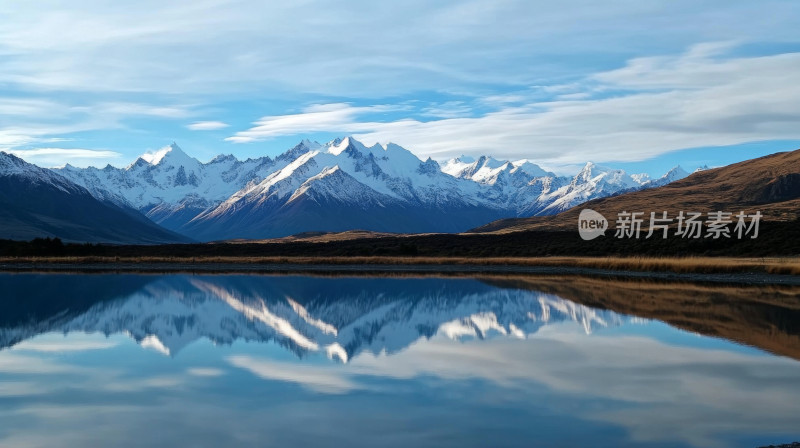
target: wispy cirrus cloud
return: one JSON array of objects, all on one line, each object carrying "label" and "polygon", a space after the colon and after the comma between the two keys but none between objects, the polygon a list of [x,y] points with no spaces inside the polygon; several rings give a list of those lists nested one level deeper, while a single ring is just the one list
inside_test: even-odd
[{"label": "wispy cirrus cloud", "polygon": [[[792,360],[757,355],[673,345],[637,336],[586,337],[565,326],[554,325],[523,342],[506,338],[460,342],[446,340],[441,334],[394,355],[364,353],[354,358],[346,365],[305,365],[246,355],[231,356],[227,360],[231,365],[248,371],[265,380],[294,383],[316,392],[342,394],[376,387],[376,378],[408,380],[426,378],[438,378],[453,382],[480,380],[525,394],[534,384],[562,397],[576,396],[625,404],[601,409],[584,408],[576,414],[583,419],[612,423],[630,431],[633,441],[641,443],[674,439],[693,446],[720,446],[717,439],[720,428],[736,428],[727,432],[769,431],[780,432],[795,427],[792,417],[800,408],[797,399],[800,390],[793,381],[798,368]],[[685,424],[686,416],[691,416],[697,424],[688,429]],[[619,382],[620,377],[637,379],[631,382]]]},{"label": "wispy cirrus cloud", "polygon": [[100,165],[117,161],[123,156],[119,153],[114,151],[106,150],[83,149],[77,148],[35,148],[33,149],[12,149],[6,151],[21,158],[30,163],[34,163],[41,166],[51,167],[62,166],[67,163],[82,167]]},{"label": "wispy cirrus cloud", "polygon": [[[769,87],[766,83],[752,88],[724,62],[792,55],[800,43],[794,25],[800,10],[795,2],[781,0],[733,1],[722,5],[685,0],[653,2],[570,0],[554,3],[521,0],[376,3],[355,0],[342,7],[320,0],[292,3],[210,0],[189,5],[145,0],[120,10],[104,0],[65,3],[47,0],[43,3],[21,2],[3,13],[0,37],[0,148],[22,149],[64,138],[76,138],[76,146],[113,148],[131,159],[143,149],[178,140],[211,156],[217,149],[216,133],[189,132],[227,129],[216,123],[241,123],[265,116],[250,129],[230,133],[227,143],[252,142],[305,132],[352,133],[368,140],[394,140],[426,156],[445,157],[459,153],[487,152],[499,157],[527,157],[550,165],[586,161],[637,160],[677,148],[735,144],[743,141],[794,138],[785,123],[795,116],[767,110],[773,97],[755,98]],[[388,117],[369,112],[370,104],[404,104],[416,102],[406,117]],[[351,104],[348,110],[287,113],[309,103]],[[730,105],[756,106],[751,120],[725,109]],[[745,123],[743,132],[718,132],[716,126],[727,120],[728,124]],[[763,72],[742,66],[752,82]],[[688,109],[696,106],[705,116],[697,122]],[[788,60],[780,68],[796,73],[796,61]],[[220,121],[191,121],[211,115]],[[733,39],[747,47],[743,50],[729,42]],[[249,156],[257,150],[237,147]],[[270,27],[263,27],[263,17],[270,17]],[[729,50],[739,57],[719,57]],[[691,46],[690,54],[678,54]]]},{"label": "wispy cirrus cloud", "polygon": [[86,339],[88,340],[81,340],[77,337],[77,341],[63,339],[59,340],[36,339],[23,341],[13,347],[13,351],[29,351],[49,353],[84,351],[109,349],[118,346],[117,342],[106,340],[105,341]]},{"label": "wispy cirrus cloud", "polygon": [[410,118],[388,121],[377,120],[369,107],[357,107],[344,104],[321,105],[297,114],[262,118],[254,128],[234,134],[230,141],[247,142],[282,135],[296,135],[317,131],[352,133],[369,143],[391,141],[407,146],[423,157],[445,158],[465,153],[489,153],[506,158],[530,158],[554,165],[565,165],[587,161],[639,161],[672,151],[691,147],[731,145],[762,140],[800,138],[800,83],[800,52],[754,57],[731,56],[732,44],[713,44],[696,45],[680,55],[632,59],[622,68],[592,75],[581,83],[568,85],[561,100],[542,101],[531,98],[517,104],[507,104],[478,116],[435,119],[426,121]]},{"label": "wispy cirrus cloud", "polygon": [[208,131],[224,129],[230,126],[228,124],[220,121],[199,121],[187,125],[187,129],[198,131]]},{"label": "wispy cirrus cloud", "polygon": [[[0,91],[0,150],[13,153],[30,162],[47,166],[62,165],[68,162],[78,166],[88,163],[109,163],[120,158],[122,154],[116,151],[99,149],[77,149],[43,146],[74,139],[75,134],[99,131],[115,131],[121,133],[126,131],[131,120],[149,119],[154,120],[176,120],[192,116],[195,108],[189,105],[162,105],[125,101],[86,101],[74,102],[53,99],[4,97]],[[114,145],[116,141],[109,141],[107,145]]]},{"label": "wispy cirrus cloud", "polygon": [[452,118],[467,117],[473,115],[473,107],[468,104],[464,101],[450,101],[440,104],[436,104],[423,108],[420,114],[426,117],[432,117],[441,119],[444,118]]},{"label": "wispy cirrus cloud", "polygon": [[[146,0],[120,10],[101,0],[88,0],[78,3],[18,4],[0,24],[0,52],[6,55],[0,62],[0,82],[11,83],[30,89],[89,91],[183,93],[253,92],[267,88],[271,92],[306,92],[364,98],[427,90],[459,89],[477,84],[532,85],[549,75],[573,75],[575,68],[584,68],[603,55],[672,50],[698,42],[726,39],[796,41],[792,28],[797,6],[785,1],[734,2],[726,7],[683,0],[672,1],[668,8],[659,2],[606,2],[601,5],[588,0],[566,0],[557,4],[516,0],[497,2],[470,0],[375,5],[365,0],[357,0],[339,8],[321,0],[285,4],[244,1],[237,8],[222,0],[213,0],[187,5]],[[270,17],[270,27],[263,27],[263,17]],[[285,42],[285,35],[293,35],[291,42]],[[680,27],[663,26],[680,22]]]},{"label": "wispy cirrus cloud", "polygon": [[333,103],[329,104],[318,104],[305,107],[301,113],[284,115],[266,116],[255,122],[255,126],[243,131],[240,131],[224,140],[236,143],[245,143],[288,135],[300,135],[313,132],[353,132],[357,129],[363,131],[371,129],[373,125],[359,122],[357,118],[367,114],[397,110],[398,106],[379,105],[371,106],[355,106],[345,103]]},{"label": "wispy cirrus cloud", "polygon": [[195,367],[187,369],[187,374],[198,377],[217,377],[225,375],[225,371],[221,369],[216,368],[200,367]]},{"label": "wispy cirrus cloud", "polygon": [[356,382],[346,374],[332,373],[330,368],[310,365],[304,366],[293,363],[277,362],[244,355],[228,357],[228,362],[233,366],[247,370],[260,377],[266,379],[295,383],[321,393],[340,394],[364,387]]}]

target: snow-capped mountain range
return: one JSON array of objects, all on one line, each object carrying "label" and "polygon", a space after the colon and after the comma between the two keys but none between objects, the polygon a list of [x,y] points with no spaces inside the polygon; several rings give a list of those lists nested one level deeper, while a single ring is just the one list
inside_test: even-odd
[{"label": "snow-capped mountain range", "polygon": [[58,237],[68,240],[113,243],[131,243],[146,244],[176,242],[188,242],[189,239],[160,227],[134,209],[126,205],[124,201],[114,202],[103,197],[111,194],[103,191],[92,192],[53,171],[36,166],[6,152],[0,152],[0,236],[5,239],[29,240],[39,237]]},{"label": "snow-capped mountain range", "polygon": [[605,168],[589,163],[574,177],[560,177],[527,160],[508,162],[487,157],[473,158],[463,156],[440,164],[431,159],[423,161],[407,150],[394,144],[367,146],[349,136],[323,144],[304,140],[276,158],[264,157],[242,161],[232,156],[218,156],[205,164],[190,156],[175,144],[142,156],[125,168],[76,168],[68,165],[55,171],[87,189],[97,198],[136,208],[160,225],[201,241],[241,238],[263,238],[280,237],[307,231],[340,231],[358,229],[398,233],[459,232],[502,218],[554,214],[591,199],[607,196],[627,190],[659,186],[686,176],[686,172],[678,166],[661,178],[652,180],[645,175],[630,176],[623,171]]},{"label": "snow-capped mountain range", "polygon": [[397,353],[420,339],[438,335],[457,340],[498,336],[527,338],[544,326],[560,322],[575,322],[588,334],[598,328],[621,325],[626,318],[613,312],[585,307],[551,294],[523,290],[495,288],[473,280],[411,280],[383,279],[381,284],[369,279],[309,279],[305,288],[298,288],[292,279],[254,277],[180,276],[160,277],[125,297],[98,303],[79,313],[59,313],[53,318],[0,329],[0,349],[12,346],[40,334],[51,332],[66,333],[73,332],[113,334],[127,334],[144,347],[174,356],[189,344],[204,338],[220,345],[228,345],[238,340],[261,342],[276,342],[301,357],[317,352],[344,363],[362,353]]}]

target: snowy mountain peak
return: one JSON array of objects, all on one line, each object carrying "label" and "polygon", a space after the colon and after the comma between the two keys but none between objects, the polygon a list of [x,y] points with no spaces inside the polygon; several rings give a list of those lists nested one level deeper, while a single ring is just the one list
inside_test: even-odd
[{"label": "snowy mountain peak", "polygon": [[0,177],[9,177],[24,178],[28,182],[35,184],[48,184],[66,193],[88,193],[77,185],[66,178],[49,169],[42,168],[33,164],[26,162],[22,159],[12,154],[0,151]]},{"label": "snowy mountain peak", "polygon": [[49,178],[54,176],[61,178],[51,171],[29,163],[18,157],[12,154],[0,151],[0,175],[16,175],[35,176]]},{"label": "snowy mountain peak", "polygon": [[315,149],[321,146],[318,142],[309,140],[310,139],[304,139],[302,140],[301,140],[300,144],[310,149]]},{"label": "snowy mountain peak", "polygon": [[452,160],[459,162],[468,163],[473,163],[477,160],[473,157],[468,155],[463,154],[458,157]]},{"label": "snowy mountain peak", "polygon": [[323,145],[315,141],[312,141],[308,139],[302,139],[293,149],[301,153],[312,151],[318,151],[322,149]]},{"label": "snowy mountain peak", "polygon": [[651,180],[642,184],[648,187],[659,187],[684,178],[690,174],[683,169],[683,168],[679,166],[675,166],[666,173],[661,177],[657,179]]},{"label": "snowy mountain peak", "polygon": [[434,160],[429,156],[428,159],[419,166],[418,171],[420,174],[433,175],[440,171],[441,169],[440,165]]},{"label": "snowy mountain peak", "polygon": [[588,162],[569,184],[561,187],[546,196],[552,201],[539,214],[555,214],[573,207],[594,198],[604,197],[622,191],[643,187],[639,182],[630,176],[623,170],[607,168],[596,164],[592,162]]},{"label": "snowy mountain peak", "polygon": [[487,168],[494,169],[502,167],[503,165],[507,163],[505,160],[499,160],[489,156],[482,156],[477,160],[481,167],[485,167]]},{"label": "snowy mountain peak", "polygon": [[653,180],[647,173],[636,174],[629,176],[637,183],[642,186],[650,188],[655,187],[662,186],[667,184],[684,178],[690,175],[679,164],[671,169],[661,177]]},{"label": "snowy mountain peak", "polygon": [[596,177],[605,173],[610,170],[597,166],[594,162],[587,162],[580,172],[576,175],[575,180],[577,182],[581,182],[585,183],[590,181]]},{"label": "snowy mountain peak", "polygon": [[643,185],[644,184],[652,180],[648,173],[640,173],[638,174],[633,174],[632,173],[631,178],[638,183]]},{"label": "snowy mountain peak", "polygon": [[442,168],[443,172],[455,177],[473,180],[473,181],[482,182],[488,179],[496,177],[500,171],[513,167],[507,161],[495,159],[489,156],[482,155],[477,159],[462,155],[460,157],[447,161]]},{"label": "snowy mountain peak", "polygon": [[238,160],[234,155],[230,154],[227,155],[221,154],[216,156],[208,163],[211,164],[227,162],[237,162]]},{"label": "snowy mountain peak", "polygon": [[377,144],[372,148],[378,147],[382,148],[383,152],[388,154],[397,153],[403,152],[401,153],[412,153],[405,148],[397,144],[390,142],[386,144]]},{"label": "snowy mountain peak", "polygon": [[180,151],[180,149],[175,142],[167,146],[163,147],[158,150],[154,151],[149,151],[144,154],[139,157],[152,165],[157,165],[169,152],[174,151]]},{"label": "snowy mountain peak", "polygon": [[668,171],[662,178],[668,178],[672,180],[676,180],[681,179],[688,176],[690,174],[683,169],[679,164]]},{"label": "snowy mountain peak", "polygon": [[319,150],[322,146],[314,142],[311,142],[306,139],[302,141],[293,147],[283,153],[276,158],[276,160],[281,160],[285,162],[285,163],[289,163],[295,160],[299,157],[311,151]]},{"label": "snowy mountain peak", "polygon": [[598,165],[592,162],[588,162],[574,179],[573,184],[594,183],[602,181],[616,185],[631,187],[639,184],[630,176],[626,174],[624,170],[610,168]]},{"label": "snowy mountain peak", "polygon": [[185,153],[175,142],[154,152],[148,152],[140,157],[155,167],[157,165],[168,165],[178,167],[183,166],[187,168],[192,167],[199,164],[199,161]]},{"label": "snowy mountain peak", "polygon": [[29,170],[28,166],[29,164],[15,155],[1,151],[0,152],[0,174],[11,174],[23,171]]},{"label": "snowy mountain peak", "polygon": [[338,140],[338,144],[333,144],[328,147],[328,152],[334,155],[339,155],[347,150],[360,152],[365,154],[370,152],[366,146],[352,137],[349,136],[342,139],[337,139],[333,141],[335,142]]},{"label": "snowy mountain peak", "polygon": [[526,159],[522,159],[517,161],[511,162],[515,172],[518,171],[525,173],[531,177],[555,177],[554,173],[548,172],[543,169],[538,165],[533,163]]}]

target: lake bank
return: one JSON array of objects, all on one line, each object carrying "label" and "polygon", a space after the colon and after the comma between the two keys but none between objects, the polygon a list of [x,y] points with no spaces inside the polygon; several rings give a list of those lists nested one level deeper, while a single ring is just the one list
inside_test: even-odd
[{"label": "lake bank", "polygon": [[93,257],[52,257],[42,258],[0,258],[0,272],[142,272],[254,273],[273,274],[308,273],[339,275],[473,275],[477,274],[524,275],[557,275],[634,278],[671,281],[704,282],[738,284],[775,284],[800,285],[800,263],[797,259],[669,258],[491,258],[482,259],[405,257],[216,257],[187,259],[162,257],[128,259]]}]

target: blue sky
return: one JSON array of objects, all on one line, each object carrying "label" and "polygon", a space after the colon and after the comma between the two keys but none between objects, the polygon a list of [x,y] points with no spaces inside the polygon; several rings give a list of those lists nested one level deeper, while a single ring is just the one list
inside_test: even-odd
[{"label": "blue sky", "polygon": [[206,0],[189,2],[142,1],[120,7],[119,2],[88,0],[77,2],[18,2],[0,14],[0,148],[41,165],[127,165],[139,155],[174,142],[202,161],[224,152],[243,158],[278,154],[303,138],[325,141],[339,135],[353,135],[366,143],[395,141],[421,157],[441,160],[464,153],[514,159],[527,158],[558,172],[569,173],[587,161],[658,175],[677,163],[690,170],[701,164],[720,165],[800,146],[800,33],[796,30],[800,9],[797,1],[611,1],[569,0],[554,2],[524,0],[367,2],[298,1],[285,6],[272,2]]}]

